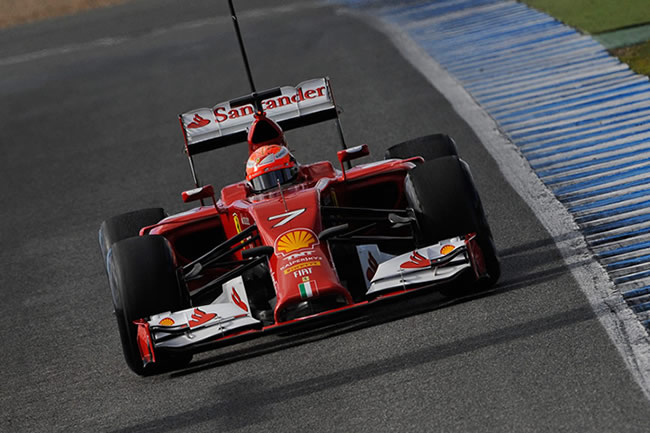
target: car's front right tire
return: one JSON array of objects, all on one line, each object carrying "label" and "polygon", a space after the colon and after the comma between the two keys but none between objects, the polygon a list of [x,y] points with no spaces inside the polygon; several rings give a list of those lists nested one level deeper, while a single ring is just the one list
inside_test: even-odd
[{"label": "car's front right tire", "polygon": [[105,261],[108,253],[114,243],[133,236],[138,236],[141,228],[155,224],[167,216],[163,208],[146,208],[129,212],[114,216],[102,222],[99,231],[99,238],[100,248]]},{"label": "car's front right tire", "polygon": [[458,156],[456,145],[453,139],[449,135],[439,133],[420,137],[405,141],[388,148],[385,153],[385,159],[397,158],[400,159],[406,159],[411,157],[420,156],[426,161],[448,156]]},{"label": "car's front right tire", "polygon": [[408,203],[415,211],[419,229],[416,235],[416,244],[420,246],[429,245],[448,238],[476,233],[479,246],[483,254],[487,269],[488,277],[479,282],[479,288],[486,289],[495,285],[500,275],[500,265],[489,225],[477,191],[467,164],[455,156],[447,156],[428,161],[410,170],[405,179],[405,189]]}]

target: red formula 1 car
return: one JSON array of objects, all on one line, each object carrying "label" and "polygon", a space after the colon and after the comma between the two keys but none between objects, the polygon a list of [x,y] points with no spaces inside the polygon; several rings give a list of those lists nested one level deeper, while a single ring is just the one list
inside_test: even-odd
[{"label": "red formula 1 car", "polygon": [[[194,110],[179,116],[196,188],[182,193],[183,201],[200,201],[200,207],[167,217],[162,209],[146,209],[114,217],[103,222],[99,233],[126,361],[137,374],[148,374],[187,363],[195,352],[319,317],[337,317],[331,313],[368,304],[383,298],[426,288],[453,287],[452,280],[482,289],[493,285],[499,277],[499,264],[486,218],[467,164],[458,158],[454,142],[447,135],[437,134],[418,138],[390,147],[383,160],[351,167],[350,161],[369,154],[368,145],[338,151],[339,168],[326,161],[299,166],[286,146],[283,131],[330,119],[339,120],[328,78],[319,78],[234,99],[210,108]],[[217,198],[211,185],[198,186],[192,155],[244,141],[248,142],[247,180],[224,187]]]}]

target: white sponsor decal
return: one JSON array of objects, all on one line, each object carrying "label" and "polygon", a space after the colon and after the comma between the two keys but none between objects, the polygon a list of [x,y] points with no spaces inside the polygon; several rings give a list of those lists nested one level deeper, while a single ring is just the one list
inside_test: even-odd
[{"label": "white sponsor decal", "polygon": [[295,266],[299,264],[306,264],[306,266],[301,266],[300,268],[316,266],[320,266],[322,261],[325,260],[320,256],[307,256],[303,257],[299,257],[293,260],[291,260],[282,265],[280,268],[281,271],[285,271],[287,269],[291,269],[285,273],[291,272],[298,269],[292,269]]},{"label": "white sponsor decal", "polygon": [[298,269],[297,271],[293,272],[293,275],[295,278],[307,276],[312,274],[312,268],[310,267],[306,267],[308,268]]},{"label": "white sponsor decal", "polygon": [[273,221],[277,219],[283,218],[283,219],[271,227],[274,228],[279,227],[287,223],[292,220],[306,211],[306,207],[302,209],[300,209],[269,217],[268,220]]},{"label": "white sponsor decal", "polygon": [[284,258],[285,261],[289,261],[294,260],[298,258],[306,256],[310,256],[314,254],[314,251],[304,251],[298,253],[292,254]]}]

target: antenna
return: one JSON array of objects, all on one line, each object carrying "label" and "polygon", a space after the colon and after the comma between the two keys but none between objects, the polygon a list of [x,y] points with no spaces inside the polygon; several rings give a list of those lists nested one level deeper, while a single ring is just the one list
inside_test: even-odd
[{"label": "antenna", "polygon": [[239,26],[238,21],[232,0],[228,0],[230,10],[233,23],[238,40],[240,48],[251,90],[251,93],[255,93],[256,91],[246,52]]}]

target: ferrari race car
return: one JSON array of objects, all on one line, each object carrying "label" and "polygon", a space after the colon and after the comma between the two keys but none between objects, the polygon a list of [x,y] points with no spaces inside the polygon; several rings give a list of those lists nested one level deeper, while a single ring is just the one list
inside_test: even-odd
[{"label": "ferrari race car", "polygon": [[[389,147],[383,160],[351,167],[351,161],[369,154],[368,145],[346,148],[342,135],[343,149],[337,152],[340,168],[327,161],[301,165],[294,160],[286,145],[283,131],[333,119],[341,129],[329,79],[317,78],[292,86],[267,90],[179,115],[187,153],[196,188],[181,193],[184,202],[200,202],[197,208],[168,217],[160,208],[139,210],[110,218],[101,224],[99,235],[124,354],[129,367],[137,374],[150,374],[186,365],[196,352],[325,317],[337,318],[337,312],[371,305],[381,299],[422,289],[434,290],[472,287],[478,290],[492,287],[500,276],[499,263],[489,226],[467,164],[458,157],[454,140],[443,134],[428,135]],[[192,158],[196,154],[246,141],[250,149],[246,180],[224,187],[217,198],[212,185],[199,185]]]}]

